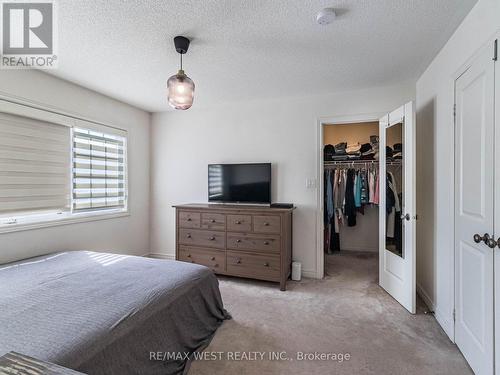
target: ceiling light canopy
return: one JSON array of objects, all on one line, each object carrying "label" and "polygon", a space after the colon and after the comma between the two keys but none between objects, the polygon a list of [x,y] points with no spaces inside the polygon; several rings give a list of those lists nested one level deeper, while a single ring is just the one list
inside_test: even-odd
[{"label": "ceiling light canopy", "polygon": [[185,73],[182,67],[182,55],[187,53],[189,47],[190,41],[189,39],[183,36],[176,36],[174,39],[175,50],[180,54],[180,70],[174,75],[169,78],[167,82],[168,100],[169,105],[175,109],[182,110],[187,110],[192,106],[194,99],[195,84]]}]

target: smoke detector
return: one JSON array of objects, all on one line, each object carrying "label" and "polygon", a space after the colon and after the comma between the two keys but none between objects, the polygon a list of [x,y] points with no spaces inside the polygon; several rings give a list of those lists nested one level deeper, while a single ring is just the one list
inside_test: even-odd
[{"label": "smoke detector", "polygon": [[318,13],[316,17],[317,23],[321,25],[327,25],[331,23],[335,20],[336,16],[336,11],[332,8],[326,8],[318,12]]}]

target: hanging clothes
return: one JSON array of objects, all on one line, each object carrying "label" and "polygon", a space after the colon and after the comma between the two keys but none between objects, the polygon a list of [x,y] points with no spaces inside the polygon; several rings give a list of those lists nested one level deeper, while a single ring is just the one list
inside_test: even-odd
[{"label": "hanging clothes", "polygon": [[356,165],[356,167],[347,167],[349,164],[345,166],[340,165],[336,168],[325,168],[324,175],[324,193],[325,191],[324,216],[325,229],[324,238],[324,252],[331,253],[340,250],[340,235],[341,227],[345,225],[350,227],[357,226],[357,212],[364,214],[364,210],[367,205],[375,204],[378,187],[377,184],[377,170],[371,165]]},{"label": "hanging clothes", "polygon": [[368,175],[368,171],[364,170],[362,170],[361,172],[360,170],[361,180],[361,194],[360,192],[361,198],[361,205],[365,205],[369,203],[369,194]]}]

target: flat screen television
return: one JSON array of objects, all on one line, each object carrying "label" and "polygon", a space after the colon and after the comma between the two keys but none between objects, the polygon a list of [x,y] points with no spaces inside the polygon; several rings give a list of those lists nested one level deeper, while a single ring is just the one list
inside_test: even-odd
[{"label": "flat screen television", "polygon": [[254,163],[252,164],[212,164],[208,165],[208,202],[233,203],[271,204],[271,163]]}]

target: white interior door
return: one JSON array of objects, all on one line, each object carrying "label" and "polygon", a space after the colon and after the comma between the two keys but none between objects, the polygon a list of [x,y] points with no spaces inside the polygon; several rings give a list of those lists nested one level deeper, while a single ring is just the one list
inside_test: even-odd
[{"label": "white interior door", "polygon": [[494,252],[494,270],[496,270],[494,277],[495,278],[494,285],[495,296],[494,297],[495,304],[494,308],[495,312],[495,342],[494,347],[496,348],[495,353],[495,370],[497,375],[500,375],[500,187],[500,104],[500,75],[498,69],[498,60],[495,60],[495,94],[494,98],[495,106],[495,144],[498,147],[494,147],[495,151],[495,175],[494,186],[496,186],[494,199],[495,205],[494,227],[495,237],[497,241],[497,247]]},{"label": "white interior door", "polygon": [[415,118],[414,103],[410,102],[380,119],[380,185],[379,228],[379,284],[411,313],[416,313],[416,270],[415,247],[415,222],[416,218],[415,207],[415,196],[416,192],[415,177]]},{"label": "white interior door", "polygon": [[493,236],[494,222],[494,67],[491,54],[491,49],[487,48],[478,56],[468,70],[455,81],[455,103],[456,107],[455,130],[455,341],[476,374],[493,374],[494,369],[493,324],[493,258],[494,250],[488,246],[486,234]]}]

